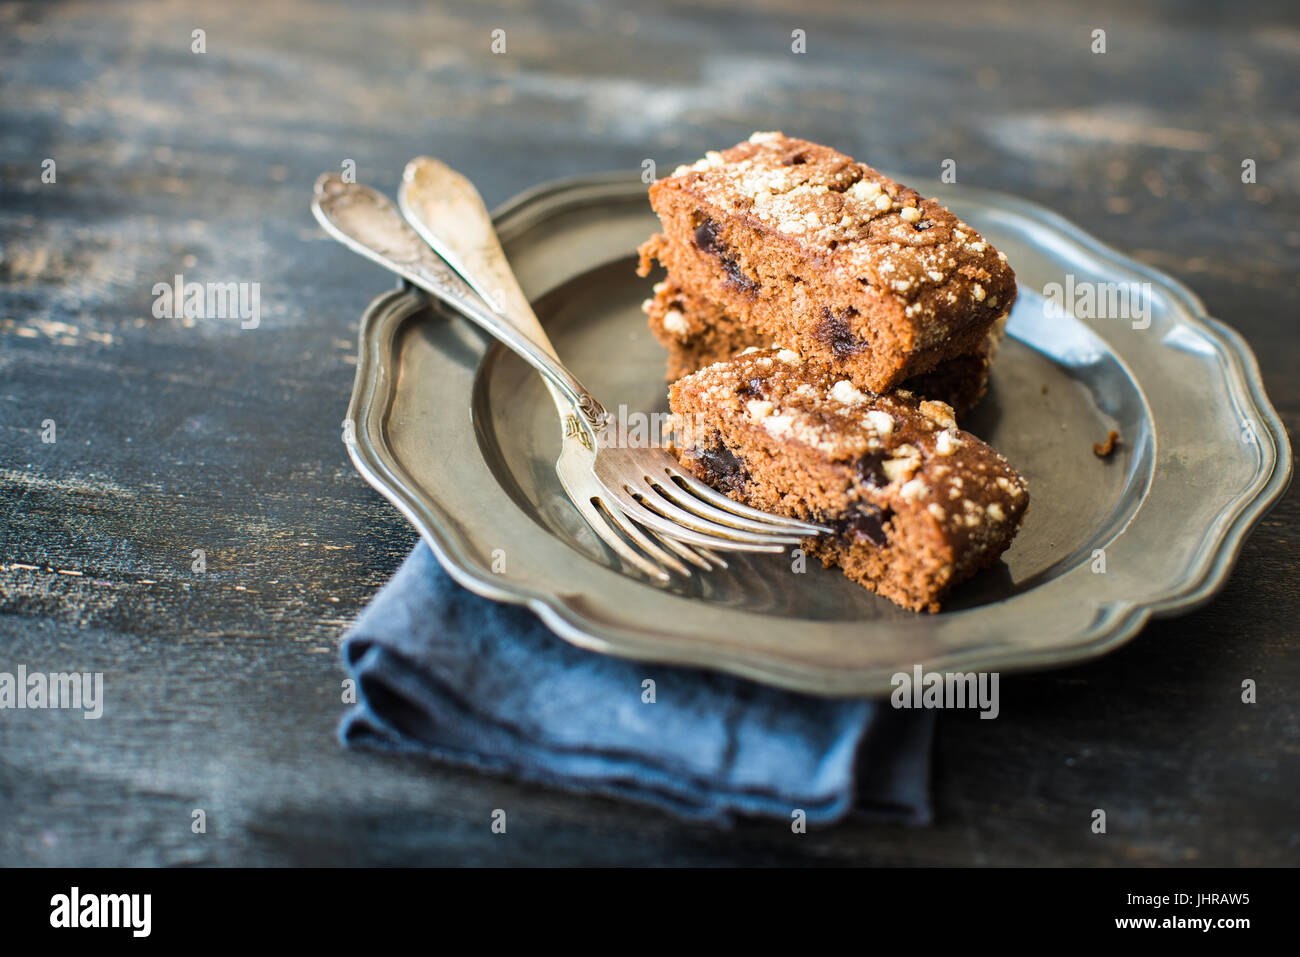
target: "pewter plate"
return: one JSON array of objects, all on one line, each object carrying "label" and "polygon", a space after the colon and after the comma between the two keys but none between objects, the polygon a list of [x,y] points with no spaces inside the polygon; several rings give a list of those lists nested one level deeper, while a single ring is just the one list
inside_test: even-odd
[{"label": "pewter plate", "polygon": [[[362,319],[358,370],[343,436],[361,474],[413,521],[451,576],[480,595],[530,606],[559,636],[586,649],[643,660],[722,670],[783,687],[821,695],[883,695],[899,671],[994,671],[1055,666],[1100,655],[1134,636],[1150,616],[1188,610],[1224,584],[1246,533],[1289,484],[1291,457],[1286,435],[1262,388],[1255,358],[1237,334],[1206,315],[1198,299],[1174,280],[1119,254],[1043,208],[1008,196],[944,185],[937,197],[1008,255],[1021,291],[986,399],[962,424],[1001,450],[1030,483],[1031,502],[1023,530],[1000,564],[961,586],[937,616],[908,613],[816,563],[801,572],[790,555],[729,556],[730,568],[659,586],[620,565],[567,501],[554,472],[560,425],[539,377],[516,357],[410,288],[377,297]],[[598,175],[538,187],[509,202],[496,216],[505,249],[562,358],[610,409],[666,412],[663,357],[638,308],[653,282],[634,275],[634,248],[657,228],[642,182]],[[1073,283],[1148,283],[1149,324],[1132,308],[1125,319],[1052,315],[1036,290]],[[1124,440],[1114,457],[1100,461],[1091,450],[1114,427]]]}]

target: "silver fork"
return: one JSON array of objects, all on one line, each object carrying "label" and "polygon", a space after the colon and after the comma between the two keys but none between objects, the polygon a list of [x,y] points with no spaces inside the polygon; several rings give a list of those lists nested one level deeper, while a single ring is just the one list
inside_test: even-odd
[{"label": "silver fork", "polygon": [[[398,208],[420,236],[454,269],[497,314],[528,336],[553,357],[558,356],[509,265],[496,234],[492,219],[476,188],[467,178],[434,158],[420,156],[407,164],[398,195]],[[556,462],[556,473],[569,498],[596,535],[626,562],[661,582],[670,579],[665,567],[685,576],[690,573],[683,560],[705,570],[728,564],[708,548],[688,546],[654,532],[647,534],[619,510],[602,505],[603,490],[592,473],[595,455],[588,432],[578,421],[570,401],[548,379],[542,379],[557,409],[562,428],[561,451]]]},{"label": "silver fork", "polygon": [[830,530],[821,526],[763,512],[735,502],[690,475],[662,448],[632,448],[620,425],[562,363],[530,337],[487,307],[470,285],[425,243],[387,198],[369,187],[345,182],[338,174],[327,174],[318,179],[312,209],[317,219],[334,238],[450,305],[528,362],[569,400],[596,453],[590,467],[604,494],[600,501],[611,513],[615,504],[626,516],[651,531],[686,544],[710,549],[772,552]]}]

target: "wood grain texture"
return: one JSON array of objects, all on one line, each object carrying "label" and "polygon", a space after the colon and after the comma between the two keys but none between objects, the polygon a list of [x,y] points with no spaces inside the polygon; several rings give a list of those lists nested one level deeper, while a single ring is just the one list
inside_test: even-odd
[{"label": "wood grain texture", "polygon": [[[360,179],[392,192],[407,158],[432,152],[473,176],[491,204],[548,178],[657,162],[662,169],[765,128],[824,141],[875,165],[931,181],[950,157],[959,182],[1006,190],[1046,204],[1111,244],[1184,280],[1256,349],[1269,393],[1293,435],[1300,420],[1297,255],[1300,250],[1300,95],[1294,82],[1300,23],[1293,5],[1000,3],[874,4],[670,4],[245,2],[217,5],[149,2],[3,4],[0,22],[0,669],[105,671],[107,711],[99,722],[62,712],[0,711],[0,864],[917,864],[1294,864],[1300,861],[1300,682],[1297,494],[1291,493],[1254,532],[1224,593],[1192,615],[1155,623],[1123,650],[1083,667],[1004,679],[999,721],[945,715],[935,755],[936,826],[921,831],[853,823],[796,837],[783,822],[753,822],[722,833],[655,813],[417,762],[344,752],[333,738],[341,706],[337,636],[415,542],[413,531],[351,470],[338,434],[352,379],[358,314],[389,282],[371,266],[324,239],[306,208],[315,176],[354,159]],[[262,322],[153,319],[151,287],[179,273],[198,281],[261,283]],[[509,810],[508,837],[489,832],[492,809]],[[1106,808],[1110,833],[1090,834],[1089,813]],[[1240,703],[1242,679],[1258,681],[1259,704]],[[191,809],[206,809],[208,834],[190,833]],[[1090,53],[1092,29],[1107,30],[1107,53]],[[807,31],[807,54],[791,54],[791,30]],[[1244,158],[1257,161],[1258,183],[1241,183]],[[492,55],[490,31],[505,30],[506,53]],[[206,53],[191,53],[192,30],[206,30]],[[41,183],[43,159],[56,160],[57,182]],[[206,550],[207,572],[190,571],[194,548]],[[43,420],[56,421],[57,443],[41,443]]]}]

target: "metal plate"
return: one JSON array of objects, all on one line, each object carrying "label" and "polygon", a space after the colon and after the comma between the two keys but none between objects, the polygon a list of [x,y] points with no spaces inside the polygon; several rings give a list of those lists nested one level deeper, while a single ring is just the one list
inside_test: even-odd
[{"label": "metal plate", "polygon": [[[957,588],[940,615],[912,615],[819,565],[799,574],[788,556],[729,557],[730,569],[658,586],[621,567],[568,504],[553,470],[559,446],[559,421],[539,379],[523,362],[413,291],[399,289],[377,298],[362,320],[359,367],[344,434],[359,471],[413,521],[453,578],[482,596],[529,605],[559,636],[588,649],[646,660],[712,668],[819,695],[881,695],[899,670],[1004,670],[1058,665],[1099,655],[1135,635],[1150,615],[1186,610],[1223,585],[1245,535],[1289,482],[1291,456],[1285,433],[1262,389],[1255,359],[1238,335],[1205,315],[1199,300],[1174,280],[1109,249],[1041,207],[1000,195],[946,185],[937,197],[1008,255],[1021,287],[988,396],[963,425],[1001,450],[1030,483],[1031,502],[1024,528],[1000,564]],[[638,309],[652,282],[635,277],[633,250],[658,227],[640,182],[603,175],[533,189],[497,212],[498,227],[508,254],[561,356],[609,408],[665,412],[664,357]],[[1150,322],[1049,316],[1039,291],[1069,275],[1079,283],[1149,283]],[[1124,438],[1117,454],[1103,462],[1091,451],[1112,427]]]}]

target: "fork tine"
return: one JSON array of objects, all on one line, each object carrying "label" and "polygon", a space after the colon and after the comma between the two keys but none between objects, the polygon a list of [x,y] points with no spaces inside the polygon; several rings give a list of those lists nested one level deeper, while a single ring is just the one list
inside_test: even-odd
[{"label": "fork tine", "polygon": [[715,563],[721,568],[729,568],[728,563],[719,555],[707,548],[698,545],[695,550],[709,560]]},{"label": "fork tine", "polygon": [[699,547],[690,547],[674,540],[652,532],[656,541],[680,556],[685,560],[704,570],[712,570],[715,562],[717,567],[724,568],[728,567],[726,562],[707,548]]},{"label": "fork tine", "polygon": [[711,520],[733,528],[767,534],[792,534],[796,528],[785,528],[768,521],[758,521],[726,509],[718,508],[699,498],[669,479],[658,481],[652,475],[646,480],[663,495],[678,505],[705,519]]},{"label": "fork tine", "polygon": [[697,531],[690,527],[684,526],[645,506],[625,490],[605,486],[605,491],[619,506],[627,517],[664,537],[673,539],[694,546],[724,550],[763,552],[782,552],[786,544],[796,544],[798,539],[783,540],[773,537],[764,538],[750,533],[737,533],[746,535],[747,539],[734,539]]},{"label": "fork tine", "polygon": [[736,515],[765,522],[770,526],[783,526],[804,531],[809,535],[830,534],[833,530],[823,525],[768,513],[740,503],[719,492],[696,477],[682,470],[674,468],[671,462],[663,462],[664,473],[675,486],[678,479],[693,493],[724,510]]},{"label": "fork tine", "polygon": [[[682,563],[662,549],[633,522],[625,516],[617,506],[612,508],[593,496],[592,504],[601,516],[616,527],[654,558],[659,560],[683,576],[687,576],[691,573]],[[710,565],[684,548],[673,547],[671,550],[677,553],[680,557],[705,570],[710,570]],[[670,545],[667,541],[660,539],[663,545]]]},{"label": "fork tine", "polygon": [[[593,501],[585,499],[580,496],[573,496],[571,500],[597,536],[621,558],[647,575],[663,583],[670,581],[672,577],[663,568],[646,559],[643,555],[627,544],[610,526],[614,510],[597,508]],[[667,565],[683,575],[689,575],[689,570],[672,556],[661,553]]]},{"label": "fork tine", "polygon": [[779,551],[787,545],[797,544],[800,540],[796,537],[747,532],[708,522],[674,506],[665,499],[652,492],[648,494],[629,488],[612,489],[606,486],[606,491],[615,499],[628,517],[662,535],[688,544],[723,550]]},{"label": "fork tine", "polygon": [[627,490],[635,496],[639,496],[641,504],[680,525],[702,533],[716,535],[732,540],[755,542],[779,541],[792,544],[800,543],[803,536],[790,532],[777,529],[768,529],[761,531],[753,531],[714,521],[710,518],[679,507],[669,498],[658,493],[655,486],[644,479],[635,486],[629,485]]}]

